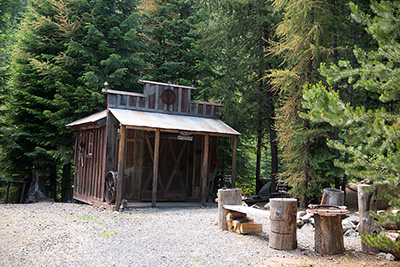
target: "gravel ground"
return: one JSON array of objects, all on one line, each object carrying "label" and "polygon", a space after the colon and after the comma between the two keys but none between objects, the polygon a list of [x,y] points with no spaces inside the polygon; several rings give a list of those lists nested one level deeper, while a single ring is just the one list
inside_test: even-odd
[{"label": "gravel ground", "polygon": [[360,253],[360,241],[358,237],[345,237],[346,254],[337,256],[323,257],[314,253],[314,230],[297,230],[298,249],[291,251],[282,251],[271,249],[268,244],[269,218],[256,210],[249,215],[258,223],[262,223],[264,232],[259,234],[241,235],[217,229],[217,208],[162,208],[152,209],[148,208],[134,209],[122,213],[105,211],[88,205],[80,204],[43,202],[32,204],[0,204],[0,266],[293,266],[293,264],[303,266],[377,266],[399,266],[394,262],[377,260],[375,256]]}]

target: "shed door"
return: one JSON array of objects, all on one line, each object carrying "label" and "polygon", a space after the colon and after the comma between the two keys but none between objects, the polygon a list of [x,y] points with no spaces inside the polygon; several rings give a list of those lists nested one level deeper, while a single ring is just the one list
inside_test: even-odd
[{"label": "shed door", "polygon": [[[158,184],[157,191],[157,200],[162,200],[166,201],[171,200],[184,200],[188,196],[190,196],[191,185],[190,164],[190,155],[189,151],[191,142],[187,141],[178,140],[176,135],[161,134],[159,155],[160,155],[159,162]],[[149,133],[145,135],[145,142],[142,184],[142,200],[151,200],[152,194],[153,166],[154,134]]]}]

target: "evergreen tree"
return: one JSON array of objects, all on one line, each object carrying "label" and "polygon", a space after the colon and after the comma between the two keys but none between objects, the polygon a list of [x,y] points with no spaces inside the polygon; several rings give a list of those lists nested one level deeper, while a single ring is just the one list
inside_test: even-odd
[{"label": "evergreen tree", "polygon": [[275,97],[271,89],[269,79],[265,77],[267,72],[279,64],[275,58],[266,56],[266,50],[274,35],[274,27],[279,18],[279,13],[274,13],[269,1],[231,1],[219,0],[217,1],[204,1],[209,12],[209,18],[203,24],[202,30],[204,35],[202,44],[206,51],[206,56],[202,66],[211,66],[215,76],[213,90],[222,96],[225,106],[223,117],[227,122],[242,133],[240,144],[241,151],[238,166],[247,166],[250,162],[246,150],[256,155],[255,163],[256,167],[253,171],[248,168],[238,169],[239,173],[238,178],[248,178],[250,173],[254,173],[252,179],[255,175],[255,193],[259,191],[263,185],[261,180],[262,172],[262,161],[263,151],[269,151],[270,166],[265,168],[270,170],[264,175],[272,181],[272,190],[275,189],[275,176],[278,172],[278,156],[275,126]]},{"label": "evergreen tree", "polygon": [[296,1],[276,0],[274,4],[275,9],[282,8],[284,12],[284,17],[277,27],[277,34],[280,40],[272,45],[271,52],[276,55],[282,56],[284,63],[281,69],[274,70],[271,75],[273,86],[280,91],[280,107],[278,113],[278,123],[277,127],[280,147],[285,164],[285,170],[281,173],[281,177],[287,180],[293,188],[291,192],[293,196],[301,200],[302,206],[304,206],[313,199],[319,197],[324,187],[339,186],[340,170],[334,167],[333,159],[339,157],[338,153],[328,149],[324,144],[326,138],[337,139],[338,129],[327,128],[326,125],[318,125],[298,116],[298,113],[301,109],[302,89],[305,84],[316,82],[321,79],[318,69],[320,62],[336,62],[341,58],[348,58],[352,56],[345,46],[350,43],[352,35],[349,30],[351,24],[348,7],[345,2],[332,0],[323,2],[311,0],[305,1]]},{"label": "evergreen tree", "polygon": [[18,34],[18,42],[12,60],[12,78],[9,84],[10,94],[5,111],[6,120],[16,126],[11,135],[14,146],[4,151],[8,158],[14,158],[10,171],[17,169],[26,173],[34,166],[45,169],[47,173],[52,173],[50,181],[52,197],[56,197],[56,188],[57,169],[60,164],[70,164],[72,159],[73,139],[72,133],[64,126],[68,123],[100,109],[104,108],[105,98],[100,92],[102,85],[106,81],[114,88],[122,90],[135,90],[140,71],[144,66],[143,56],[144,46],[139,36],[140,16],[136,9],[137,1],[107,1],[97,0],[88,2],[75,0],[35,0],[30,3],[29,10]]},{"label": "evergreen tree", "polygon": [[187,85],[191,85],[193,80],[198,80],[203,73],[197,66],[197,61],[201,59],[201,51],[195,48],[195,44],[200,38],[199,34],[195,32],[197,24],[204,19],[205,13],[198,9],[196,1],[190,0],[168,0],[166,1],[156,0],[147,12],[147,18],[144,24],[151,53],[149,60],[151,64],[148,75],[152,79],[161,81]]},{"label": "evergreen tree", "polygon": [[[382,195],[390,200],[390,204],[398,208],[400,207],[400,152],[400,138],[399,134],[400,126],[400,116],[399,109],[400,89],[399,84],[400,78],[399,65],[400,61],[399,24],[400,12],[399,14],[400,1],[383,1],[379,2],[373,0],[371,7],[374,17],[363,12],[355,5],[351,5],[354,18],[359,22],[366,26],[367,31],[378,44],[379,48],[369,52],[356,47],[355,54],[359,67],[353,67],[347,60],[328,67],[323,66],[322,71],[331,85],[342,79],[354,85],[355,90],[363,91],[373,97],[377,95],[378,99],[384,107],[377,109],[362,106],[354,107],[340,99],[340,95],[332,89],[328,89],[321,83],[305,88],[303,105],[308,111],[302,115],[316,122],[326,122],[333,126],[350,128],[344,137],[345,144],[329,142],[330,146],[353,155],[352,161],[347,164],[337,163],[337,165],[344,168],[348,174],[372,181],[375,188],[380,185],[384,188]],[[399,257],[400,241],[390,241],[383,235],[379,234],[375,236],[362,236],[363,241],[372,246],[392,252]],[[398,216],[394,220],[399,221]]]}]

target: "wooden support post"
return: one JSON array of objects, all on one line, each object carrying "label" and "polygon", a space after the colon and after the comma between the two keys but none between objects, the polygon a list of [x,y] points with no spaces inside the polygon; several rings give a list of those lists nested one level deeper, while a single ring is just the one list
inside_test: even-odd
[{"label": "wooden support post", "polygon": [[[374,218],[371,216],[370,211],[377,211],[377,201],[376,190],[372,194],[365,191],[370,185],[361,184],[357,186],[358,196],[358,201],[359,215],[360,221],[359,230],[360,234],[372,234],[372,230],[374,229]],[[361,244],[361,248],[363,252],[377,252],[377,250],[370,247],[362,242]]]},{"label": "wooden support post", "polygon": [[326,188],[324,189],[323,190],[323,195],[321,200],[321,204],[329,205],[342,206],[344,205],[344,195],[345,197],[344,191],[338,189],[330,188]]},{"label": "wooden support post", "polygon": [[202,196],[201,203],[203,207],[204,205],[205,207],[208,196],[208,169],[209,149],[209,134],[207,133],[204,137],[204,147],[203,164],[203,168],[202,187]]},{"label": "wooden support post", "polygon": [[160,130],[156,128],[155,135],[154,153],[153,170],[153,176],[152,195],[152,208],[155,208],[156,206],[157,186],[158,174],[159,156],[160,136]]},{"label": "wooden support post", "polygon": [[297,226],[296,222],[297,216],[297,199],[283,198],[275,198],[270,200],[270,225],[269,244],[271,248],[283,250],[293,250],[297,248]]},{"label": "wooden support post", "polygon": [[232,169],[231,180],[231,184],[232,188],[235,188],[236,186],[236,175],[237,157],[237,156],[238,137],[234,136],[233,140],[232,161]]},{"label": "wooden support post", "polygon": [[218,223],[219,229],[226,230],[228,230],[227,221],[226,223],[226,218],[228,211],[223,207],[224,203],[226,205],[240,205],[241,203],[242,191],[239,187],[234,189],[219,189],[218,192]]},{"label": "wooden support post", "polygon": [[341,254],[345,252],[344,243],[342,225],[342,219],[341,215],[331,216],[322,216],[318,214],[314,214],[315,224],[315,251],[322,255],[328,255]]},{"label": "wooden support post", "polygon": [[124,179],[125,152],[126,142],[126,127],[121,125],[119,129],[121,129],[120,130],[119,150],[118,161],[117,184],[116,193],[115,205],[114,210],[119,210],[119,206],[121,201]]}]

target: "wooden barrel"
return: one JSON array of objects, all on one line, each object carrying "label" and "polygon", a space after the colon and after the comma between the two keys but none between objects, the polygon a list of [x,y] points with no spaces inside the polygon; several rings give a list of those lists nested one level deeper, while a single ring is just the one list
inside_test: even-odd
[{"label": "wooden barrel", "polygon": [[269,243],[270,247],[275,249],[286,250],[292,250],[297,248],[297,228],[296,224],[297,208],[297,199],[287,198],[274,198],[270,200],[270,220]]},{"label": "wooden barrel", "polygon": [[323,190],[323,194],[321,202],[321,204],[332,205],[339,206],[343,206],[345,201],[344,196],[345,198],[344,191],[338,189],[332,188],[326,188],[324,189]]},{"label": "wooden barrel", "polygon": [[223,189],[219,189],[218,192],[218,223],[219,229],[226,230],[228,230],[228,228],[226,220],[227,211],[223,207],[224,203],[226,205],[240,205],[242,201],[242,192],[241,188],[235,188],[231,189],[225,188]]}]

